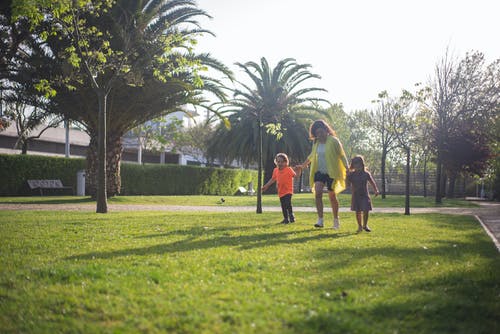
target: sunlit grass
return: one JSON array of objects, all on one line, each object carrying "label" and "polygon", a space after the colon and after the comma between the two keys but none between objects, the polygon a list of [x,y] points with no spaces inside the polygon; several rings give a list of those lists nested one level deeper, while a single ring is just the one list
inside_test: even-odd
[{"label": "sunlit grass", "polygon": [[370,221],[374,232],[357,234],[353,214],[341,214],[342,230],[313,229],[314,213],[297,213],[297,223],[289,225],[276,224],[281,218],[279,213],[251,214],[246,213],[160,212],[115,212],[104,215],[87,212],[60,212],[0,211],[0,327],[2,332],[45,333],[67,332],[100,333],[455,333],[493,333],[499,331],[500,258],[494,246],[476,221],[472,217],[430,214],[406,216],[397,214],[373,214]]},{"label": "sunlit grass", "polygon": [[[216,206],[221,205],[221,196],[118,196],[110,198],[108,202],[111,204],[119,204],[132,205],[136,204],[159,205],[202,206]],[[47,196],[43,197],[38,196],[34,197],[0,197],[0,203],[39,204],[87,204],[96,203],[89,197],[65,196]],[[424,207],[476,207],[476,203],[460,199],[443,199],[442,205],[436,205],[433,197],[411,196],[410,206],[415,208]],[[383,199],[380,196],[372,198],[374,207],[404,207],[405,200],[404,196],[398,195],[390,195]],[[256,206],[256,196],[223,196],[225,206]],[[313,194],[310,193],[294,194],[292,200],[294,207],[314,207],[314,202]],[[263,206],[280,206],[277,195],[266,195],[262,196],[262,202]],[[339,194],[340,205],[346,207],[350,205],[350,194]],[[324,199],[325,204],[329,205],[326,193]]]}]

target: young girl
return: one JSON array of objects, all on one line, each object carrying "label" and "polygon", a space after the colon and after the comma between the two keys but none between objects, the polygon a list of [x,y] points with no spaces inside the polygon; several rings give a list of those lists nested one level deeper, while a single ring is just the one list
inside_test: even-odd
[{"label": "young girl", "polygon": [[350,172],[347,176],[347,181],[350,185],[352,194],[351,205],[351,211],[355,211],[358,225],[358,233],[364,230],[371,233],[371,229],[367,225],[369,213],[372,209],[371,201],[368,189],[368,183],[370,183],[375,192],[376,197],[379,193],[377,186],[370,172],[366,169],[364,160],[362,156],[358,155],[351,160],[350,168]]},{"label": "young girl", "polygon": [[318,218],[317,222],[314,226],[320,228],[324,227],[323,220],[323,203],[322,199],[323,193],[323,189],[326,185],[333,214],[333,228],[338,230],[340,226],[338,214],[339,210],[339,203],[336,196],[345,189],[346,170],[348,169],[348,162],[342,145],[333,129],[324,120],[317,120],[310,126],[309,135],[313,142],[312,151],[306,160],[300,167],[303,169],[310,165],[310,184],[314,185],[313,190],[315,194],[315,201]]},{"label": "young girl", "polygon": [[288,156],[284,153],[278,153],[275,158],[274,162],[277,167],[273,170],[272,178],[262,187],[262,191],[267,190],[273,183],[277,182],[278,195],[280,199],[281,206],[284,219],[281,223],[286,224],[295,222],[291,201],[293,193],[293,179],[297,174],[293,168],[289,167],[289,161]]}]

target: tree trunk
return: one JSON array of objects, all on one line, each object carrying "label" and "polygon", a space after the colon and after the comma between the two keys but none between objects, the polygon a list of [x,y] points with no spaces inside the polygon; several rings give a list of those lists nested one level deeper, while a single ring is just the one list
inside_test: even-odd
[{"label": "tree trunk", "polygon": [[96,200],[97,202],[96,213],[107,213],[108,209],[107,200],[107,167],[106,160],[107,155],[106,152],[106,137],[107,133],[106,124],[106,107],[107,94],[102,89],[98,89],[97,92],[99,104],[99,112],[98,135],[98,157],[97,190],[97,196]]},{"label": "tree trunk", "polygon": [[257,204],[256,213],[258,214],[262,213],[262,189],[261,191],[262,185],[262,163],[263,157],[262,159],[263,151],[263,145],[262,140],[263,142],[262,120],[261,122],[262,116],[262,112],[259,112],[258,137],[258,174],[257,197]]},{"label": "tree trunk", "polygon": [[449,185],[447,191],[447,198],[454,198],[455,196],[455,186],[457,177],[457,173],[455,172],[454,172],[449,175]]},{"label": "tree trunk", "polygon": [[381,165],[381,183],[382,190],[381,195],[382,199],[385,199],[386,197],[386,176],[385,172],[386,166],[386,158],[387,152],[384,148],[382,152]]},{"label": "tree trunk", "polygon": [[442,202],[441,186],[442,182],[441,180],[442,176],[442,169],[441,154],[438,150],[437,156],[436,167],[436,182],[435,203],[437,204],[441,204]]},{"label": "tree trunk", "polygon": [[90,132],[90,139],[89,146],[87,152],[87,164],[85,176],[85,185],[86,191],[91,197],[94,201],[97,197],[97,175],[98,165],[97,150],[98,144],[96,135]]},{"label": "tree trunk", "polygon": [[441,181],[441,196],[443,199],[446,195],[447,181],[447,174],[444,172],[442,172]]},{"label": "tree trunk", "polygon": [[423,197],[426,198],[427,196],[427,155],[424,155],[424,161],[423,178]]},{"label": "tree trunk", "polygon": [[[264,178],[263,183],[267,182],[268,181],[272,178],[272,174],[275,167],[274,161],[269,161],[267,158],[266,161],[263,163],[264,167]],[[276,194],[277,192],[277,188],[274,186],[269,188],[268,193],[272,193]]]},{"label": "tree trunk", "polygon": [[21,154],[23,155],[27,155],[28,149],[28,144],[29,146],[28,140],[23,140],[21,143]]},{"label": "tree trunk", "polygon": [[[121,193],[121,181],[120,168],[123,146],[120,134],[115,134],[113,135],[108,135],[107,162],[106,161],[107,169],[107,194],[108,198],[117,195]],[[97,174],[98,169],[97,146],[98,148],[97,136],[91,134],[90,139],[89,148],[87,154],[87,166],[85,182],[86,182],[86,192],[95,200],[97,196]]]},{"label": "tree trunk", "polygon": [[405,191],[405,215],[410,215],[410,152],[411,154],[410,148],[406,148],[406,170]]},{"label": "tree trunk", "polygon": [[107,162],[107,187],[108,185],[107,193],[108,197],[119,195],[121,192],[121,158],[123,150],[122,137],[123,134],[119,133],[114,134],[109,134],[108,137]]},{"label": "tree trunk", "polygon": [[303,171],[300,171],[299,184],[297,191],[297,193],[302,193],[303,185],[303,175],[304,175]]}]

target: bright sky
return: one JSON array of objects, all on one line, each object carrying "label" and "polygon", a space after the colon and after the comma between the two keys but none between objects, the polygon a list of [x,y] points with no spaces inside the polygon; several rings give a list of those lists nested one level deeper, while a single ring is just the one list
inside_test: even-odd
[{"label": "bright sky", "polygon": [[233,63],[252,61],[260,63],[261,57],[265,57],[273,68],[280,59],[295,58],[297,62],[311,64],[311,72],[321,75],[322,80],[313,80],[310,85],[327,89],[329,93],[325,97],[333,103],[342,103],[347,111],[374,107],[371,102],[383,89],[396,96],[404,89],[412,90],[416,82],[426,83],[433,74],[435,65],[445,54],[447,46],[453,56],[462,58],[467,51],[476,50],[484,53],[489,63],[500,56],[500,0],[342,0],[198,0],[198,6],[208,12],[214,19],[201,21],[203,27],[215,33],[217,37],[205,36],[199,41],[198,51],[209,52],[236,72],[236,78],[242,80],[244,76]]}]

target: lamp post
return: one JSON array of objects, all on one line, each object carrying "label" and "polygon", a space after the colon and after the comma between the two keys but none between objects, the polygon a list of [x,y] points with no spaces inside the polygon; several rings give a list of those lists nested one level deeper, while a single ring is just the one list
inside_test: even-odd
[{"label": "lamp post", "polygon": [[257,198],[257,206],[256,213],[258,214],[262,213],[262,189],[261,191],[262,185],[262,152],[263,146],[262,141],[262,108],[259,108],[258,115],[258,175]]},{"label": "lamp post", "polygon": [[70,157],[70,147],[69,132],[70,128],[69,127],[69,121],[67,118],[64,120],[65,134],[65,157],[68,158]]}]

